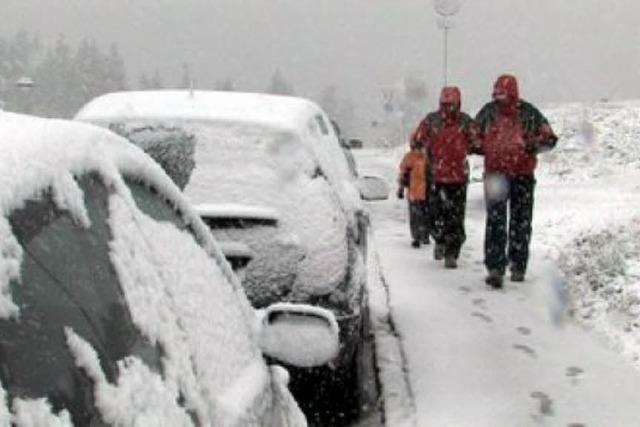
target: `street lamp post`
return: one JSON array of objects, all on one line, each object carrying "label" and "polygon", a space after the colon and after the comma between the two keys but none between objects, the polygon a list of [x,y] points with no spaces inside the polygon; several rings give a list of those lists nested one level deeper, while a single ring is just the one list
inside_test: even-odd
[{"label": "street lamp post", "polygon": [[461,5],[459,0],[433,0],[434,8],[437,14],[440,18],[438,23],[440,28],[443,30],[443,62],[444,86],[446,86],[448,82],[448,31],[455,26],[454,25],[452,18],[459,12]]}]

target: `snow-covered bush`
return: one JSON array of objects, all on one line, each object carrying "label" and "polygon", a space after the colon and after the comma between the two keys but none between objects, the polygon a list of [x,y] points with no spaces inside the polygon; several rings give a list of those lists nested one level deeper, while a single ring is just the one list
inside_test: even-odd
[{"label": "snow-covered bush", "polygon": [[616,167],[640,165],[640,106],[630,103],[596,103],[594,104],[568,104],[549,108],[544,111],[560,139],[557,148],[541,157],[542,163],[548,172],[562,177],[566,180],[576,180],[611,175]]},{"label": "snow-covered bush", "polygon": [[565,277],[570,311],[576,319],[608,337],[612,344],[637,363],[640,363],[640,341],[637,336],[640,328],[640,219],[636,219],[629,224],[596,233],[586,233],[574,240],[559,258],[558,264]]},{"label": "snow-covered bush", "polygon": [[109,129],[124,137],[142,149],[159,164],[172,179],[180,189],[184,189],[188,183],[195,165],[195,136],[186,132],[184,129],[175,127],[166,127],[162,125],[134,127],[129,127],[122,123],[111,123]]}]

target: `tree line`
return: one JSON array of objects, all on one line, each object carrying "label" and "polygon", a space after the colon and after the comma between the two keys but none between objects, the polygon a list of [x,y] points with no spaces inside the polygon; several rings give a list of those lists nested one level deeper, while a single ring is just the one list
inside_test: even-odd
[{"label": "tree line", "polygon": [[[43,43],[40,37],[21,30],[11,36],[0,37],[0,109],[33,114],[42,116],[67,118],[73,116],[81,106],[95,97],[105,93],[133,89],[190,88],[194,83],[190,67],[187,63],[183,64],[182,74],[177,82],[167,84],[164,78],[158,70],[140,75],[134,85],[129,84],[124,60],[116,44],[111,44],[106,50],[93,39],[85,38],[74,44],[61,35],[54,41],[47,44]],[[294,95],[293,85],[289,84],[280,71],[276,70],[265,90],[268,93]],[[234,81],[230,78],[217,81],[211,88],[197,87],[201,89],[211,89],[229,91],[237,90]]]},{"label": "tree line", "polygon": [[23,30],[10,37],[0,38],[0,99],[7,110],[30,113],[47,117],[70,117],[85,103],[94,97],[103,93],[127,89],[126,71],[124,61],[116,44],[111,44],[105,52],[94,40],[86,38],[73,45],[61,34],[51,45],[45,45],[40,38]]}]

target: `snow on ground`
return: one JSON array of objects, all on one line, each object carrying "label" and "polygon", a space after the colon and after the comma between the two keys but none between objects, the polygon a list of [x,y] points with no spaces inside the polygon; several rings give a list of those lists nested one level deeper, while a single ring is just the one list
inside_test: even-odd
[{"label": "snow on ground", "polygon": [[[370,205],[382,264],[389,289],[390,309],[403,344],[418,425],[477,426],[548,425],[637,425],[639,374],[628,361],[637,361],[640,349],[637,337],[640,309],[640,268],[638,264],[640,225],[637,218],[640,201],[639,169],[640,149],[634,136],[640,132],[637,105],[556,106],[547,113],[562,138],[552,155],[542,156],[537,188],[531,265],[526,283],[517,286],[508,282],[504,291],[490,291],[485,285],[482,246],[484,230],[484,208],[482,183],[471,183],[468,199],[467,235],[458,270],[449,272],[432,259],[431,247],[414,251],[409,245],[406,202],[396,200]],[[356,151],[360,169],[385,175],[394,183],[397,165],[404,149]]]}]

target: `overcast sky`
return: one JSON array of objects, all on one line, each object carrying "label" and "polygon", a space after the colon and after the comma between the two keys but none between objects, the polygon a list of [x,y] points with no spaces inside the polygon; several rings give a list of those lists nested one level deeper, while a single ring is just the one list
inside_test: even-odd
[{"label": "overcast sky", "polygon": [[[357,103],[370,106],[379,104],[380,88],[401,80],[406,73],[419,73],[427,79],[433,92],[438,91],[442,81],[442,38],[430,0],[2,0],[0,4],[1,33],[9,34],[20,28],[39,33],[46,42],[62,32],[72,40],[87,35],[104,44],[116,42],[125,57],[131,83],[136,84],[140,73],[159,69],[168,81],[178,81],[183,61],[191,63],[198,81],[209,84],[230,76],[242,90],[263,89],[276,68],[280,68],[299,94],[312,96],[333,83]],[[640,1],[634,0],[466,0],[451,33],[451,81],[461,86],[469,110],[488,98],[493,80],[500,72],[513,72],[520,78],[523,95],[534,101],[589,100],[603,98],[640,98]]]}]

